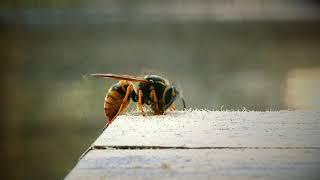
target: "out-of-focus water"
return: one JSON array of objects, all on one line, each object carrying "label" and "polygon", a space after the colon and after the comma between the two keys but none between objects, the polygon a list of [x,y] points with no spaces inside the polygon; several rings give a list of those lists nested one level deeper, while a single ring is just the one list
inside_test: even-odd
[{"label": "out-of-focus water", "polygon": [[316,21],[280,21],[240,21],[232,22],[198,21],[194,22],[166,21],[144,21],[132,23],[128,21],[114,21],[102,23],[91,23],[87,21],[80,23],[45,23],[46,17],[42,17],[41,23],[30,23],[28,14],[21,14],[21,21],[1,20],[1,55],[4,60],[2,69],[4,77],[3,84],[6,110],[3,126],[6,131],[5,141],[7,150],[9,173],[11,177],[27,179],[55,179],[64,177],[75,164],[81,153],[87,148],[100,132],[104,124],[103,99],[108,88],[114,81],[110,80],[84,79],[82,75],[99,72],[138,75],[149,73],[160,74],[173,81],[181,90],[189,108],[225,109],[232,110],[244,109],[261,111],[293,108],[287,102],[287,95],[290,90],[287,86],[288,74],[297,69],[312,69],[320,67],[320,24]]}]

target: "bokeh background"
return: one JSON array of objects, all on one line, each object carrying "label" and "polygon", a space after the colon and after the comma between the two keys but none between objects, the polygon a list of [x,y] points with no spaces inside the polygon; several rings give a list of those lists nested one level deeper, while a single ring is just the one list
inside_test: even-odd
[{"label": "bokeh background", "polygon": [[276,0],[226,0],[190,0],[182,1],[178,0],[98,1],[84,1],[48,0],[42,1],[26,0],[1,1],[0,16],[1,102],[1,160],[3,177],[15,179],[62,179],[76,163],[79,156],[96,138],[104,124],[103,100],[108,87],[115,81],[96,79],[85,79],[82,75],[99,72],[138,75],[153,73],[162,75],[173,81],[182,91],[189,108],[224,110],[320,110],[320,7],[318,1]]}]

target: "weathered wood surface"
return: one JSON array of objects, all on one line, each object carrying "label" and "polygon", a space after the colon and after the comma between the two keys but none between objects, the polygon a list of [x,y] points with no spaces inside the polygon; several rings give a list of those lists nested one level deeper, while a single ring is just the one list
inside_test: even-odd
[{"label": "weathered wood surface", "polygon": [[181,149],[175,150],[171,149],[159,150],[152,150],[94,150],[90,152],[80,162],[69,176],[68,179],[149,179],[192,179],[196,178],[205,179],[222,179],[237,178],[246,179],[250,178],[273,179],[316,179],[320,177],[320,151],[312,149],[308,150],[302,149],[295,150],[289,149],[231,149],[208,149],[194,150]]},{"label": "weathered wood surface", "polygon": [[123,116],[114,122],[97,140],[94,144],[100,146],[175,146],[198,147],[249,147],[296,147],[311,147],[313,146],[320,147],[320,113],[302,112],[245,112],[194,111],[186,113],[180,112],[170,114],[166,116],[151,116],[147,117],[137,116]]},{"label": "weathered wood surface", "polygon": [[206,179],[217,178],[224,179],[235,178],[246,179],[250,178],[273,179],[316,179],[320,178],[320,112],[293,112],[289,111],[277,112],[245,112],[195,111],[170,113],[164,116],[150,116],[144,117],[137,115],[129,115],[121,116],[109,127],[103,133],[94,143],[93,147],[79,162],[66,178],[69,179],[129,179],[144,179],[159,178],[190,179],[197,178]]}]

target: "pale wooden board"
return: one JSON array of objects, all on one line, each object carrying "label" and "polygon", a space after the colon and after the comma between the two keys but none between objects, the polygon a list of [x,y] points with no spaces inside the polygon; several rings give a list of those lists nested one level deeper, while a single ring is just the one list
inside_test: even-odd
[{"label": "pale wooden board", "polygon": [[176,112],[161,116],[151,116],[131,115],[119,116],[105,131],[96,141],[93,145],[102,146],[175,146],[198,147],[320,147],[320,112],[294,112],[290,111],[274,112],[240,112],[236,111],[230,112],[222,111],[191,111],[189,112]]},{"label": "pale wooden board", "polygon": [[[128,115],[119,116],[116,121],[103,132],[93,144],[94,149],[90,150],[78,163],[66,179],[160,179],[192,179],[196,178],[203,179],[257,179],[310,179],[320,179],[320,112],[296,112],[288,111],[274,112],[202,111],[173,112],[162,116],[148,116],[144,117],[136,113]],[[151,147],[158,147],[158,149],[148,149]]]},{"label": "pale wooden board", "polygon": [[176,149],[148,150],[92,150],[81,160],[66,178],[70,180],[73,179],[196,179],[269,179],[320,179],[320,149],[224,149],[203,149],[199,150],[191,149]]}]

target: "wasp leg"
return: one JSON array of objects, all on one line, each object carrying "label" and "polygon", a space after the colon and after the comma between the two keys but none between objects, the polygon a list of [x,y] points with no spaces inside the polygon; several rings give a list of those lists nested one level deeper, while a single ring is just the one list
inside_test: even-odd
[{"label": "wasp leg", "polygon": [[116,115],[108,122],[104,128],[104,129],[110,125],[115,119],[118,115],[124,112],[128,106],[130,102],[130,101],[129,97],[133,90],[134,90],[132,82],[127,88],[125,96],[119,109]]},{"label": "wasp leg", "polygon": [[139,99],[138,97],[138,102],[137,106],[140,110],[142,115],[145,116],[146,114],[145,115],[144,110],[142,104],[142,90],[139,90],[138,95]]},{"label": "wasp leg", "polygon": [[142,103],[142,97],[143,93],[142,95],[142,90],[139,90],[138,93],[138,101],[137,106],[140,110],[143,116],[145,116],[145,114]]},{"label": "wasp leg", "polygon": [[176,107],[174,103],[170,106],[170,110],[172,111],[175,111],[176,109]]},{"label": "wasp leg", "polygon": [[153,102],[155,106],[155,113],[156,115],[160,115],[161,114],[158,104],[157,96],[156,95],[155,90],[152,90],[150,94],[151,98],[151,99]]}]

